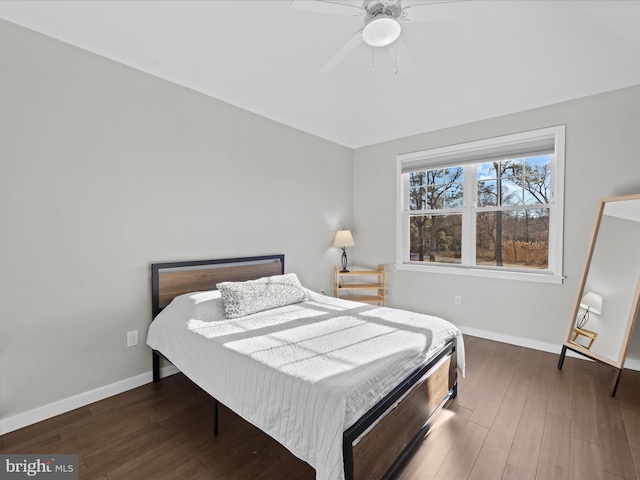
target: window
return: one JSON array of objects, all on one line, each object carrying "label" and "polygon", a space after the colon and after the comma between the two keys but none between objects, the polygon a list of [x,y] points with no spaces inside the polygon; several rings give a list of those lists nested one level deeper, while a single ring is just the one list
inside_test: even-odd
[{"label": "window", "polygon": [[398,215],[398,268],[493,277],[533,280],[555,283],[562,283],[562,235],[564,152],[564,126],[560,126],[397,156],[400,188]]}]

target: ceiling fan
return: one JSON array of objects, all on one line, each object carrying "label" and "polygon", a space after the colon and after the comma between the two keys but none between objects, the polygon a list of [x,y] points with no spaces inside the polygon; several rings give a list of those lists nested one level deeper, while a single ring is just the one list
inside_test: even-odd
[{"label": "ceiling fan", "polygon": [[324,72],[330,72],[343,61],[358,47],[363,43],[369,45],[375,49],[395,45],[395,52],[396,73],[407,73],[415,68],[415,64],[409,51],[401,36],[402,28],[402,23],[412,22],[431,21],[439,19],[436,10],[439,5],[455,2],[463,0],[447,0],[405,1],[405,7],[402,0],[361,0],[357,1],[323,0],[291,0],[290,8],[297,10],[346,16],[362,17],[365,25],[348,40],[321,66],[320,70]]}]

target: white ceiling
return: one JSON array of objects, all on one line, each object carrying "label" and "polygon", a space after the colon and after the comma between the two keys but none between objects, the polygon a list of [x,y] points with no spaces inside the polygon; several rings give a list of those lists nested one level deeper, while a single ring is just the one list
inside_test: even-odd
[{"label": "white ceiling", "polygon": [[[403,25],[402,36],[418,68],[404,75],[395,75],[392,56],[378,50],[375,56],[375,74],[372,74],[372,48],[363,44],[331,73],[320,72],[320,66],[363,25],[363,19],[293,10],[289,0],[137,1],[5,1],[0,1],[0,18],[4,19],[307,132],[353,148],[585,96],[640,83],[640,1],[498,0],[471,0],[433,5],[433,21]],[[403,6],[425,2],[403,0]]]}]

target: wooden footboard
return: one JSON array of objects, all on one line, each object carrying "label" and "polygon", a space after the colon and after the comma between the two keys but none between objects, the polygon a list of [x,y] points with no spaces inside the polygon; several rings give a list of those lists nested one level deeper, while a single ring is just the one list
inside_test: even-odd
[{"label": "wooden footboard", "polygon": [[430,421],[444,404],[457,393],[457,380],[456,343],[454,339],[432,362],[415,372],[377,405],[345,432],[343,440],[343,451],[345,466],[345,476],[347,480],[384,479],[392,477],[406,458],[420,442],[430,425]]}]

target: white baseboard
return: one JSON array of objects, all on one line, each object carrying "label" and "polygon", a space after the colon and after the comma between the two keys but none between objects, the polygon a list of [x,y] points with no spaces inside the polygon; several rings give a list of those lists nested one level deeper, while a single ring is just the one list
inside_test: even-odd
[{"label": "white baseboard", "polygon": [[[108,385],[61,400],[47,405],[0,420],[0,435],[5,434],[67,412],[90,404],[95,402],[124,392],[152,382],[152,372],[147,372],[142,374]],[[180,372],[174,365],[168,365],[161,368],[161,377],[163,378]]]},{"label": "white baseboard", "polygon": [[[560,354],[562,346],[562,342],[554,343],[543,342],[526,338],[518,337],[461,326],[458,326],[461,332],[468,335],[487,339],[547,352]],[[640,370],[640,360],[627,358],[623,367],[633,370]],[[574,358],[587,359],[585,357],[567,349],[566,355]]]}]

